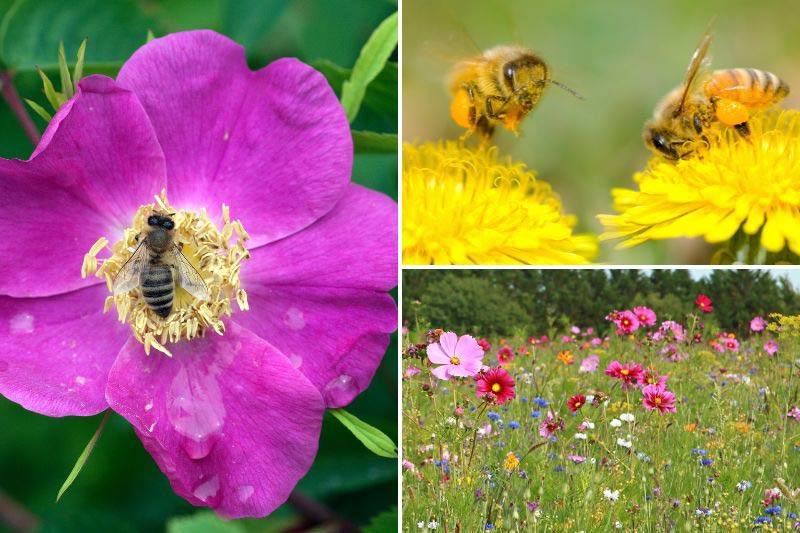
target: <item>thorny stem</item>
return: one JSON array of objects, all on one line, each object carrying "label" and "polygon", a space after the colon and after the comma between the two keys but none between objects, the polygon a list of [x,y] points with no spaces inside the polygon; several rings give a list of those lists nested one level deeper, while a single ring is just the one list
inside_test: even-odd
[{"label": "thorny stem", "polygon": [[39,518],[19,504],[0,489],[0,524],[7,526],[12,531],[25,532],[37,530],[39,525]]},{"label": "thorny stem", "polygon": [[40,140],[40,135],[38,129],[30,117],[24,104],[20,98],[14,86],[12,74],[9,70],[5,72],[0,72],[0,92],[22,127],[26,135],[35,147]]}]

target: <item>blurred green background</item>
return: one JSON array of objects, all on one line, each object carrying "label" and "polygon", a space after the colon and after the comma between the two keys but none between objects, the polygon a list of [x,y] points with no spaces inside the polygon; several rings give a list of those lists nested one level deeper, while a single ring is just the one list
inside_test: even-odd
[{"label": "blurred green background", "polygon": [[[280,57],[293,56],[318,67],[329,79],[337,93],[374,28],[397,8],[396,2],[365,0],[314,1],[236,0],[84,0],[66,3],[59,0],[0,1],[0,72],[11,72],[19,95],[47,107],[35,66],[42,66],[54,81],[58,76],[56,68],[58,42],[63,39],[70,64],[82,39],[88,36],[85,74],[102,73],[114,76],[125,59],[145,42],[148,29],[158,36],[187,29],[208,28],[224,33],[246,47],[250,66],[257,69]],[[28,512],[36,517],[42,531],[299,531],[307,529],[304,517],[288,504],[266,519],[221,523],[212,513],[194,508],[175,494],[128,424],[119,415],[113,415],[86,467],[58,505],[54,497],[102,417],[53,419],[34,414],[0,397],[0,531],[14,530],[3,518],[9,511],[18,518]],[[397,462],[370,454],[338,421],[326,414],[317,460],[298,487],[304,495],[330,508],[344,520],[377,532],[396,522]],[[396,335],[370,387],[347,410],[380,429],[397,443],[397,361]],[[352,129],[397,133],[397,53],[370,87]],[[397,161],[395,153],[357,153],[352,179],[397,199]],[[26,159],[34,149],[4,101],[0,101],[0,157]],[[31,112],[41,132],[46,124]],[[331,524],[315,529],[319,531],[339,530]]]},{"label": "blurred green background", "polygon": [[[602,227],[595,218],[596,213],[612,213],[611,187],[633,187],[632,173],[643,168],[650,155],[641,139],[641,130],[658,100],[681,82],[693,50],[713,17],[715,41],[711,50],[713,68],[752,67],[774,72],[796,90],[783,102],[785,107],[800,107],[800,20],[797,0],[769,0],[756,3],[748,0],[674,0],[661,2],[626,0],[446,1],[407,0],[403,2],[403,141],[455,139],[463,132],[449,118],[449,95],[444,80],[453,61],[499,44],[520,43],[530,47],[550,64],[553,78],[580,92],[586,99],[582,102],[556,87],[549,88],[533,114],[520,126],[523,134],[518,140],[510,132],[498,130],[494,139],[502,151],[536,170],[561,195],[566,211],[579,217],[578,231],[602,232]],[[603,243],[597,261],[612,264],[707,264],[711,248],[700,239],[655,242],[624,251],[614,250],[615,241]]]}]

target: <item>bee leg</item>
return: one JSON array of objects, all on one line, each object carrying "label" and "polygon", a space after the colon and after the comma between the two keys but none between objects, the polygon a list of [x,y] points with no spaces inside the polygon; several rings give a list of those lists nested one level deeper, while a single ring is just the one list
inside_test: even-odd
[{"label": "bee leg", "polygon": [[[504,114],[501,109],[509,102],[509,98],[495,95],[490,95],[486,97],[486,112],[488,117],[497,120],[501,120],[504,118]],[[495,111],[493,108],[492,101],[496,101],[500,102],[501,106],[500,110]]]},{"label": "bee leg", "polygon": [[749,126],[747,122],[734,125],[734,129],[744,138],[749,140],[750,130]]},{"label": "bee leg", "polygon": [[495,128],[489,122],[486,117],[480,117],[476,124],[476,129],[481,140],[481,143],[484,144],[488,143],[492,136]]},{"label": "bee leg", "polygon": [[460,86],[468,95],[470,102],[470,107],[468,113],[468,119],[470,126],[460,138],[461,142],[467,140],[473,133],[475,131],[478,120],[477,112],[477,108],[475,105],[475,88],[473,84],[464,83]]},{"label": "bee leg", "polygon": [[703,122],[698,112],[693,117],[693,125],[695,130],[698,134],[702,134],[704,126]]}]

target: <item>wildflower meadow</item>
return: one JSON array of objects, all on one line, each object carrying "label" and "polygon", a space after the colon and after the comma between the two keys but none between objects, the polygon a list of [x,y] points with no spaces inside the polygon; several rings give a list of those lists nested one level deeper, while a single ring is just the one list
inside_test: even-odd
[{"label": "wildflower meadow", "polygon": [[[800,530],[800,316],[774,312],[786,304],[774,301],[739,302],[748,317],[731,323],[719,303],[731,295],[697,292],[684,299],[682,315],[640,302],[649,295],[636,290],[618,297],[633,304],[620,309],[607,301],[608,309],[591,324],[557,321],[539,329],[518,327],[506,334],[481,334],[485,327],[454,331],[449,324],[429,322],[425,291],[413,295],[404,307],[402,480],[404,529],[455,531],[681,531]],[[542,304],[540,315],[566,317],[570,307],[554,308]],[[714,287],[715,274],[687,284]],[[732,279],[746,279],[748,272],[725,274]],[[512,299],[532,298],[511,289]],[[776,279],[767,273],[761,282],[767,286]],[[639,282],[655,277],[639,273]],[[453,293],[453,306],[463,302]]]}]

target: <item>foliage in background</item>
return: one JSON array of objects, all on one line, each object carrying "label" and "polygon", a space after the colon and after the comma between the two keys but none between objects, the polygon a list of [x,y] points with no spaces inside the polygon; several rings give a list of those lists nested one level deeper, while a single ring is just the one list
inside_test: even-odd
[{"label": "foliage in background", "polygon": [[[158,37],[171,32],[202,28],[215,29],[245,46],[250,67],[257,69],[283,56],[297,57],[321,70],[339,96],[361,49],[377,26],[397,9],[396,2],[327,2],[320,0],[191,0],[121,1],[0,0],[0,73],[12,77],[18,94],[44,108],[50,108],[36,66],[54,80],[59,79],[58,58],[59,42],[64,41],[65,55],[72,68],[80,43],[87,38],[83,76],[99,73],[114,76],[124,61],[146,41],[149,29]],[[224,524],[212,513],[196,510],[176,495],[125,421],[113,414],[87,465],[60,503],[55,504],[55,495],[102,417],[53,419],[38,416],[0,397],[0,497],[6,494],[23,503],[45,531],[122,531],[273,531],[310,525],[296,507],[287,504],[265,520],[243,520]],[[396,462],[370,454],[347,429],[331,417],[325,418],[315,466],[297,487],[304,495],[334,511],[338,518],[359,526],[378,527],[396,517]],[[352,125],[356,139],[353,180],[397,199],[397,59],[395,51],[368,85]],[[346,409],[397,441],[396,337],[392,338],[385,358],[370,388]],[[5,101],[0,101],[0,157],[26,159],[34,149]],[[40,132],[47,125],[42,118],[30,112]],[[0,532],[7,527],[0,512]]]},{"label": "foliage in background", "polygon": [[764,270],[715,270],[705,278],[694,281],[687,270],[587,270],[548,269],[544,270],[406,270],[403,274],[403,322],[411,328],[422,322],[436,328],[448,328],[480,335],[511,335],[522,331],[532,335],[548,333],[555,327],[565,327],[573,324],[605,331],[607,324],[602,318],[612,309],[624,310],[643,304],[658,309],[663,319],[681,320],[692,310],[694,297],[701,293],[709,295],[718,307],[712,318],[723,330],[741,333],[747,330],[751,318],[765,310],[789,315],[800,314],[800,294],[789,281]]}]

